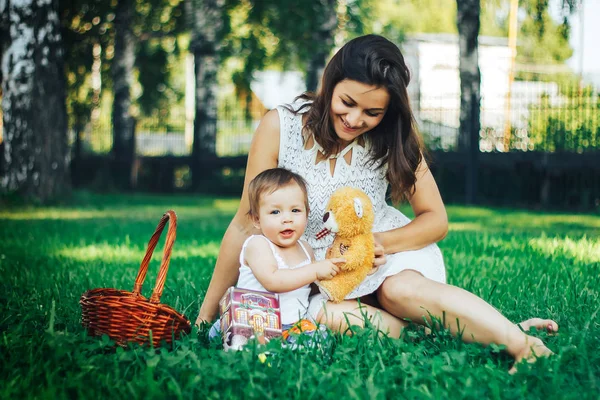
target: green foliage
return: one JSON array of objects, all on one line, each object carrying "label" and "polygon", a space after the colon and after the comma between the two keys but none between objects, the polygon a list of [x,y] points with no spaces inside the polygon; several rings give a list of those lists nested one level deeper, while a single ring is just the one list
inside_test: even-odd
[{"label": "green foliage", "polygon": [[457,33],[456,20],[456,2],[443,0],[423,0],[425,1],[412,0],[400,2],[393,0],[385,0],[374,3],[376,19],[381,25],[375,26],[376,30],[382,33],[392,31],[411,33]]},{"label": "green foliage", "polygon": [[[517,62],[521,63],[552,64],[562,63],[573,55],[568,42],[569,32],[569,23],[568,16],[572,9],[567,6],[564,10],[564,17],[562,22],[558,23],[550,17],[547,0],[521,0],[520,3]],[[456,1],[438,0],[409,0],[400,2],[393,0],[383,0],[374,3],[374,21],[372,27],[373,31],[381,34],[394,35],[394,32],[415,33],[457,33],[456,20]],[[508,24],[510,0],[482,0],[480,17],[481,25],[480,35],[508,37]],[[568,0],[569,4],[576,6],[577,0]]]},{"label": "green foliage", "polygon": [[[272,355],[262,364],[253,346],[248,352],[224,353],[217,343],[206,340],[206,327],[179,341],[172,351],[146,349],[133,346],[127,349],[115,348],[107,337],[87,338],[80,324],[79,296],[87,289],[99,287],[131,289],[148,240],[164,210],[174,208],[179,216],[178,231],[162,301],[193,319],[207,288],[222,236],[238,204],[237,200],[202,197],[95,195],[79,191],[70,205],[48,208],[13,207],[0,209],[0,275],[0,381],[0,397],[5,398],[323,398],[433,398],[596,399],[600,374],[600,326],[598,322],[600,275],[600,216],[557,214],[483,208],[449,207],[450,233],[441,244],[448,270],[450,283],[466,288],[490,302],[514,322],[536,315],[553,318],[560,324],[560,335],[551,337],[537,331],[557,356],[523,368],[515,377],[506,374],[511,362],[499,346],[484,347],[453,339],[443,329],[429,336],[414,328],[407,329],[402,340],[380,336],[372,327],[353,329],[354,336],[332,336],[321,351],[293,351],[271,344]],[[161,248],[159,244],[152,261],[143,293],[149,294],[157,272]]]},{"label": "green foliage", "polygon": [[96,74],[105,87],[111,87],[111,79],[109,65],[113,54],[106,50],[112,47],[113,37],[114,4],[107,1],[82,1],[68,0],[59,2],[63,43],[65,51],[65,72],[67,87],[67,107],[70,126],[80,129],[89,121],[92,109],[97,108],[100,102],[99,91],[99,82],[92,82],[92,66],[96,58],[101,68]]},{"label": "green foliage", "polygon": [[520,30],[518,36],[518,44],[517,61],[525,63],[550,64],[558,64],[563,63],[572,56],[573,52],[569,44],[569,29],[568,20],[564,19],[562,23],[558,24],[552,20],[547,9],[541,10],[537,6],[533,10],[527,6],[528,15],[520,24]]},{"label": "green foliage", "polygon": [[548,96],[543,96],[540,104],[531,106],[528,122],[528,133],[535,150],[552,152],[559,151],[572,151],[576,152],[593,151],[600,149],[600,97],[590,88],[579,90],[572,87],[570,91],[563,90],[562,104],[552,105]]},{"label": "green foliage", "polygon": [[231,8],[227,15],[231,18],[232,31],[223,41],[223,49],[225,56],[239,59],[239,68],[233,72],[233,80],[240,95],[247,94],[254,72],[266,67],[307,71],[307,65],[315,53],[332,51],[329,45],[315,39],[315,33],[320,30],[324,19],[334,11],[343,20],[338,25],[338,31],[342,29],[351,36],[368,32],[367,23],[370,19],[370,0],[348,0],[344,10],[334,9],[336,1],[326,0],[303,2],[290,2],[286,0],[247,0],[238,2],[237,6]]},{"label": "green foliage", "polygon": [[141,93],[136,100],[142,115],[148,116],[156,113],[163,118],[168,112],[171,105],[182,100],[184,95],[182,88],[174,85],[172,81],[174,73],[178,72],[177,63],[183,62],[180,57],[181,51],[178,38],[185,30],[183,14],[183,0],[153,0],[151,1],[136,1],[136,9],[135,24],[133,28],[134,34],[139,40],[136,53],[136,62],[135,66],[138,72],[137,81],[141,87]]},{"label": "green foliage", "polygon": [[[114,24],[116,1],[100,1],[96,0],[74,1],[60,1],[61,22],[65,54],[65,72],[67,79],[67,103],[70,126],[82,128],[90,119],[92,110],[100,107],[100,92],[112,90],[111,64],[114,52]],[[179,50],[176,39],[184,30],[182,15],[183,0],[154,0],[150,1],[136,1],[136,13],[132,29],[140,45],[137,50],[138,60],[135,65],[138,71],[141,96],[137,100],[144,113],[150,113],[154,108],[165,109],[172,101],[182,98],[181,93],[169,89],[170,72],[173,61]],[[98,82],[92,82],[93,76],[92,68],[95,59],[100,69],[96,75]]]},{"label": "green foliage", "polygon": [[182,58],[178,57],[180,51],[177,40],[174,38],[163,39],[159,41],[144,41],[139,44],[136,59],[136,66],[139,72],[138,77],[138,81],[143,90],[137,100],[142,115],[149,116],[155,113],[162,118],[168,116],[170,109],[173,105],[183,101],[185,88],[174,85],[170,80],[172,74],[172,70],[177,68],[177,62],[183,62]]}]

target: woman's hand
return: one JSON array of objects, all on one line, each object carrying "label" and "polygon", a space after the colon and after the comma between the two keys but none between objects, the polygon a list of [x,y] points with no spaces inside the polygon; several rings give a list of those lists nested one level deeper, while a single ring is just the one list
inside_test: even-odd
[{"label": "woman's hand", "polygon": [[376,272],[380,266],[386,264],[385,250],[381,242],[380,233],[373,233],[374,241],[374,254],[375,256],[373,260],[373,267],[371,271],[367,274],[370,275]]}]

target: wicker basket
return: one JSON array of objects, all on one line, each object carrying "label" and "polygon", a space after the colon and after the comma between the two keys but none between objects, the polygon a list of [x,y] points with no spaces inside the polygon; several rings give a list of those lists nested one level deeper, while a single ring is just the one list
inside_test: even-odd
[{"label": "wicker basket", "polygon": [[[100,288],[87,291],[81,296],[80,301],[82,309],[82,323],[91,337],[106,334],[118,344],[124,346],[129,342],[136,342],[142,344],[152,343],[157,348],[163,341],[171,345],[174,338],[178,338],[182,331],[188,333],[191,329],[190,321],[169,306],[159,303],[162,293],[169,265],[173,244],[175,240],[177,220],[175,212],[169,209],[163,216],[149,242],[145,256],[142,262],[134,285],[133,292],[107,288]],[[169,225],[161,265],[154,289],[149,300],[140,294],[152,255],[167,221]]]}]

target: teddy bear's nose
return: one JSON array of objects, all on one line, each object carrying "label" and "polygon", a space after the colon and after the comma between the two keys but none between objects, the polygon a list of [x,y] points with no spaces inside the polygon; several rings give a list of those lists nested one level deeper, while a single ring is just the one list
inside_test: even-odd
[{"label": "teddy bear's nose", "polygon": [[328,219],[330,214],[329,212],[326,212],[323,217],[323,222],[327,222]]}]

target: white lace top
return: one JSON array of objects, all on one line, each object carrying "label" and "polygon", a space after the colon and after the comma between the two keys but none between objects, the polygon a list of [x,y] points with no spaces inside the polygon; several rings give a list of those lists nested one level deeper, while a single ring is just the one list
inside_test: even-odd
[{"label": "white lace top", "polygon": [[[363,147],[355,141],[337,155],[332,156],[337,158],[333,175],[331,174],[330,163],[326,160],[316,163],[317,154],[321,147],[316,143],[311,149],[305,149],[302,134],[302,114],[294,114],[281,105],[278,109],[280,121],[280,142],[278,166],[292,171],[302,176],[307,181],[310,211],[308,224],[303,238],[310,244],[314,251],[316,260],[324,259],[326,251],[333,241],[333,235],[328,235],[318,241],[315,236],[323,227],[322,218],[329,198],[336,189],[343,186],[350,186],[362,189],[372,199],[375,215],[374,232],[388,231],[408,224],[410,219],[386,202],[386,191],[389,183],[386,178],[387,165],[379,169],[369,165],[369,142]],[[388,262],[375,273],[367,277],[347,298],[355,298],[375,291],[387,276],[393,275],[406,268],[414,269],[422,273],[427,277],[440,281],[445,281],[445,269],[440,251],[436,244],[417,250],[418,255],[413,252],[404,252],[396,254],[419,256],[429,255],[424,261],[410,262],[414,264],[423,264],[422,266],[412,265],[405,265],[390,267],[395,255],[386,255]],[[352,149],[351,162],[348,165],[343,155]],[[303,103],[296,103],[291,106],[296,110]]]},{"label": "white lace top", "polygon": [[[249,242],[254,238],[261,238],[267,241],[271,249],[279,269],[294,269],[302,267],[311,263],[311,258],[301,240],[299,243],[306,256],[306,260],[293,267],[288,266],[276,249],[275,245],[267,238],[262,235],[252,235],[244,242],[240,256],[240,273],[236,287],[267,292],[268,292],[256,278],[251,269],[246,264],[244,258],[245,250]],[[281,320],[282,324],[292,324],[305,317],[308,306],[308,300],[310,292],[309,284],[290,292],[279,293],[281,316]]]}]

